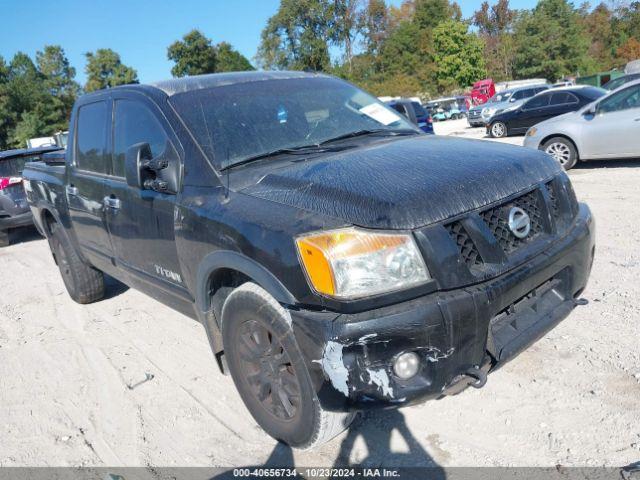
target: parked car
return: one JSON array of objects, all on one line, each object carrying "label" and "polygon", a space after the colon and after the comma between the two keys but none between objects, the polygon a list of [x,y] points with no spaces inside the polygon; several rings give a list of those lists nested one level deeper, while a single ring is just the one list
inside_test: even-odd
[{"label": "parked car", "polygon": [[39,147],[28,149],[17,149],[0,152],[0,248],[9,245],[9,233],[11,229],[33,224],[31,212],[28,205],[22,183],[22,170],[27,162],[40,160],[43,154],[59,149],[59,147]]},{"label": "parked car", "polygon": [[484,385],[490,372],[518,354],[569,314],[587,282],[594,254],[594,226],[588,206],[577,202],[568,177],[557,162],[542,152],[486,142],[426,135],[388,106],[349,83],[329,76],[302,72],[241,72],[177,78],[151,85],[126,85],[80,96],[73,109],[65,165],[30,164],[24,169],[25,187],[37,226],[46,235],[70,297],[82,304],[103,298],[106,273],[203,323],[220,369],[230,374],[248,410],[267,433],[297,448],[317,445],[345,429],[358,409],[394,408]]},{"label": "parked car", "polygon": [[577,110],[599,98],[607,92],[599,87],[581,86],[575,87],[557,88],[542,92],[530,99],[520,106],[511,108],[493,116],[487,126],[487,132],[491,137],[498,138],[510,135],[524,134],[531,126],[553,117]]},{"label": "parked car", "polygon": [[427,111],[419,102],[406,99],[399,99],[387,102],[387,105],[394,109],[408,119],[426,133],[432,134],[434,133],[431,115]]},{"label": "parked car", "polygon": [[523,104],[525,101],[541,92],[548,90],[551,86],[544,84],[538,84],[519,87],[503,91],[495,95],[496,100],[486,104],[482,110],[482,119],[485,125],[489,123],[494,115],[498,114],[508,109],[511,110],[516,108]]},{"label": "parked car", "polygon": [[595,159],[628,158],[640,158],[640,79],[627,84],[575,112],[569,113],[540,123],[529,129],[525,137],[524,146],[532,148],[541,149],[552,156],[567,170],[571,168],[579,161]]},{"label": "parked car", "polygon": [[606,90],[612,91],[627,83],[640,79],[640,73],[636,73],[634,74],[627,74],[612,80],[603,85],[602,89],[603,88]]},{"label": "parked car", "polygon": [[530,85],[503,90],[495,94],[486,104],[471,108],[467,117],[469,125],[473,127],[485,126],[490,120],[492,116],[505,110],[517,107],[536,94],[549,88],[549,85],[540,84],[538,85]]}]

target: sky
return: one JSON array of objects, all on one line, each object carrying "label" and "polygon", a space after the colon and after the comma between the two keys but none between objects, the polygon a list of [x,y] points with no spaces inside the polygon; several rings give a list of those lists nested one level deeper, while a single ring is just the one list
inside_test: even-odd
[{"label": "sky", "polygon": [[[142,83],[169,78],[172,64],[166,57],[166,48],[193,28],[197,28],[216,43],[223,41],[229,42],[252,62],[257,50],[261,31],[269,18],[277,11],[279,0],[98,0],[0,0],[0,17],[2,24],[0,31],[0,55],[8,62],[18,50],[35,58],[35,52],[42,49],[44,45],[61,45],[77,72],[77,80],[84,85],[85,52],[103,48],[111,48],[120,54],[123,63],[136,69]],[[478,0],[458,0],[465,17],[470,17],[482,2]],[[511,0],[511,8],[532,8],[537,0]],[[388,4],[399,5],[402,0],[387,0]]]}]

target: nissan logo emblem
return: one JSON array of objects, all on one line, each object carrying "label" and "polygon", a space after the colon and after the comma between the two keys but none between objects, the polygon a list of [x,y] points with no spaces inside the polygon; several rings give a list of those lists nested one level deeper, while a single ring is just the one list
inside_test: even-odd
[{"label": "nissan logo emblem", "polygon": [[522,239],[526,237],[530,233],[531,225],[530,218],[528,214],[522,209],[518,207],[512,207],[509,212],[508,221],[508,225],[510,230],[516,238]]}]

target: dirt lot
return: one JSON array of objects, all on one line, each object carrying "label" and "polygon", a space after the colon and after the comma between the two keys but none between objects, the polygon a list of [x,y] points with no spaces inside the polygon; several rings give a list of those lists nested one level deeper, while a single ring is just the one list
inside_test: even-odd
[{"label": "dirt lot", "polygon": [[[589,300],[551,333],[490,378],[484,390],[469,390],[458,396],[397,411],[369,413],[359,418],[349,432],[313,452],[294,452],[277,445],[256,426],[241,403],[230,378],[218,374],[202,326],[139,293],[112,282],[106,300],[87,306],[75,305],[67,295],[45,241],[29,230],[20,231],[11,247],[0,250],[0,466],[49,465],[160,465],[245,466],[269,462],[280,465],[293,461],[299,466],[324,466],[354,462],[370,465],[440,465],[444,466],[535,465],[624,465],[640,460],[640,228],[636,208],[640,203],[640,162],[589,163],[570,173],[580,199],[589,203],[598,222],[597,256],[591,282],[584,296]],[[463,120],[436,125],[438,132],[481,138],[481,129],[467,129]]]}]

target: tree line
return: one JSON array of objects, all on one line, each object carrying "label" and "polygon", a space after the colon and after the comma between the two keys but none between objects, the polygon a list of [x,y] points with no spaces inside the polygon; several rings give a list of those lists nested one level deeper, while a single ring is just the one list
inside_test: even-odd
[{"label": "tree line", "polygon": [[[640,57],[640,1],[606,0],[593,5],[586,2],[577,6],[569,0],[539,0],[534,8],[522,10],[512,9],[508,0],[484,1],[470,18],[463,18],[459,4],[450,0],[406,0],[398,7],[387,5],[384,0],[281,0],[277,12],[269,18],[262,32],[255,63],[262,69],[301,69],[327,72],[349,80],[377,95],[418,95],[425,98],[462,91],[479,79],[490,77],[496,81],[536,77],[554,81],[563,77],[585,75],[621,66]],[[83,92],[138,82],[137,70],[122,63],[119,54],[108,48],[86,53],[86,83],[82,86],[75,81],[76,69],[69,63],[62,46],[50,45],[37,52],[34,59],[19,51],[8,63],[0,56],[0,149],[24,146],[27,139],[66,129],[70,112],[76,97]],[[200,31],[193,30],[167,47],[167,58],[174,63],[170,73],[176,77],[209,73],[255,69],[250,61],[226,42],[214,43]]]}]

